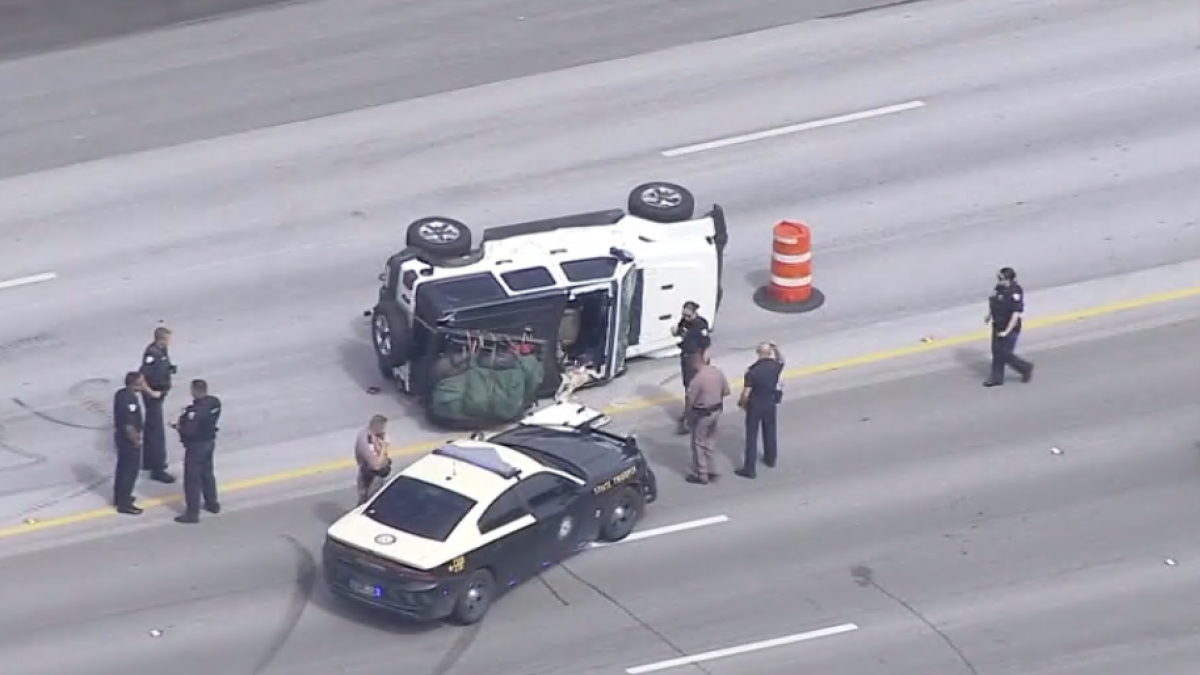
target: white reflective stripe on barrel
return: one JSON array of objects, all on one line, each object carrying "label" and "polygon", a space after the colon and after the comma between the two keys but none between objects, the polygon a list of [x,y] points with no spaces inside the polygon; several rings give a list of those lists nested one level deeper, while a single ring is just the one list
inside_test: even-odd
[{"label": "white reflective stripe on barrel", "polygon": [[773,255],[773,260],[785,264],[799,264],[811,261],[811,252],[794,255],[775,253]]},{"label": "white reflective stripe on barrel", "polygon": [[811,284],[812,277],[808,276],[792,279],[785,278],[772,275],[771,278],[771,284],[778,286],[792,288],[807,286]]},{"label": "white reflective stripe on barrel", "polygon": [[794,245],[799,243],[800,241],[799,237],[788,236],[778,235],[774,235],[774,242],[779,243],[790,245]]}]

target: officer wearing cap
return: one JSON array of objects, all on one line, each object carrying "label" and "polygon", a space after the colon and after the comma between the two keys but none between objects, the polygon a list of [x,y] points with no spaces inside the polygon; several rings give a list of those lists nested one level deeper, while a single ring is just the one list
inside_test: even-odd
[{"label": "officer wearing cap", "polygon": [[198,523],[201,504],[206,511],[215,514],[220,512],[213,461],[222,401],[208,393],[208,383],[201,379],[194,379],[191,384],[192,401],[172,425],[178,432],[185,449],[184,466],[184,481],[185,513],[176,518],[177,523]]},{"label": "officer wearing cap", "polygon": [[171,330],[165,327],[157,327],[154,332],[154,341],[145,348],[140,371],[145,379],[147,387],[143,392],[145,416],[145,434],[143,450],[142,468],[150,473],[150,478],[163,483],[174,483],[176,478],[166,471],[168,464],[163,406],[172,384],[172,377],[177,370],[170,358],[168,349],[172,334]]},{"label": "officer wearing cap", "polygon": [[[693,301],[688,301],[683,304],[679,322],[672,330],[672,335],[679,337],[681,375],[684,391],[687,391],[694,375],[702,364],[697,361],[700,354],[711,345],[709,321],[698,314],[699,305]],[[679,433],[688,433],[689,416],[686,409],[680,419]]]},{"label": "officer wearing cap", "polygon": [[145,382],[142,375],[137,371],[126,373],[124,386],[114,394],[113,407],[114,442],[117,452],[117,460],[114,478],[114,505],[118,513],[130,515],[140,515],[144,511],[136,505],[133,493],[142,461],[143,433],[144,425],[142,404],[139,394],[145,391]]},{"label": "officer wearing cap", "polygon": [[745,454],[743,466],[734,472],[738,475],[750,479],[755,479],[758,460],[758,436],[761,429],[763,441],[763,463],[772,469],[777,464],[777,407],[782,398],[780,379],[783,367],[782,356],[773,342],[761,342],[756,350],[757,359],[745,373],[743,389],[738,404],[746,412],[745,427]]},{"label": "officer wearing cap", "polygon": [[1015,350],[1020,334],[1024,309],[1024,293],[1022,287],[1018,284],[1015,270],[1010,267],[1003,267],[997,274],[997,283],[989,300],[989,312],[985,319],[985,323],[990,323],[992,328],[991,348],[992,356],[990,377],[982,384],[986,387],[1000,386],[1004,384],[1006,366],[1012,368],[1020,374],[1023,382],[1029,382],[1033,376],[1034,364],[1017,356]]}]

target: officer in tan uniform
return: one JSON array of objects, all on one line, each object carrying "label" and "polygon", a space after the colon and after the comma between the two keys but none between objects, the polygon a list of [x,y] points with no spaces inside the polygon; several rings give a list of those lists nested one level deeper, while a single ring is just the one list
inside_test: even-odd
[{"label": "officer in tan uniform", "polygon": [[720,369],[712,365],[708,350],[704,349],[698,355],[698,368],[688,385],[685,403],[685,412],[691,433],[691,448],[693,463],[692,473],[685,478],[689,483],[705,485],[720,477],[713,469],[713,447],[719,418],[723,409],[724,399],[732,394],[726,377]]}]

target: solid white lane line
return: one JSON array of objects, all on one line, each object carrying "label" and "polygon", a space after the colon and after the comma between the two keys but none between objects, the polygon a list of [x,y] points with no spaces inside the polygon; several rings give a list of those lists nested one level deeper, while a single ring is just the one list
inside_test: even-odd
[{"label": "solid white lane line", "polygon": [[601,548],[659,536],[681,532],[728,522],[729,518],[725,514],[711,517],[694,520],[632,533],[624,539],[618,542],[598,542],[590,545],[594,548]]},{"label": "solid white lane line", "polygon": [[722,139],[666,150],[661,153],[663,157],[677,157],[796,133],[889,115],[925,107],[927,103],[917,100],[904,103],[833,117],[810,121]]},{"label": "solid white lane line", "polygon": [[842,634],[858,630],[858,625],[851,623],[840,625],[743,645],[703,653],[692,656],[683,657],[630,668],[624,671],[630,675],[639,675],[718,659],[792,644],[810,640]]},{"label": "solid white lane line", "polygon": [[53,280],[57,278],[56,274],[52,272],[43,273],[4,281],[0,281],[0,290],[8,289]]}]

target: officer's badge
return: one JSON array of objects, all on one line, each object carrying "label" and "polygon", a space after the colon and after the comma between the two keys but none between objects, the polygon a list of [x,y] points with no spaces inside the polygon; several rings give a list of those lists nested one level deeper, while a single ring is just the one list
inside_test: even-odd
[{"label": "officer's badge", "polygon": [[133,403],[128,404],[128,406],[129,412],[137,412],[138,408],[137,404]]},{"label": "officer's badge", "polygon": [[1018,293],[1014,293],[1012,297],[1014,301],[1020,301],[1022,295]]},{"label": "officer's badge", "polygon": [[153,364],[155,360],[154,356],[148,354],[145,358],[145,362],[147,365],[152,364]]},{"label": "officer's badge", "polygon": [[193,411],[189,411],[187,415],[188,419],[190,420],[195,418],[195,412]]}]

